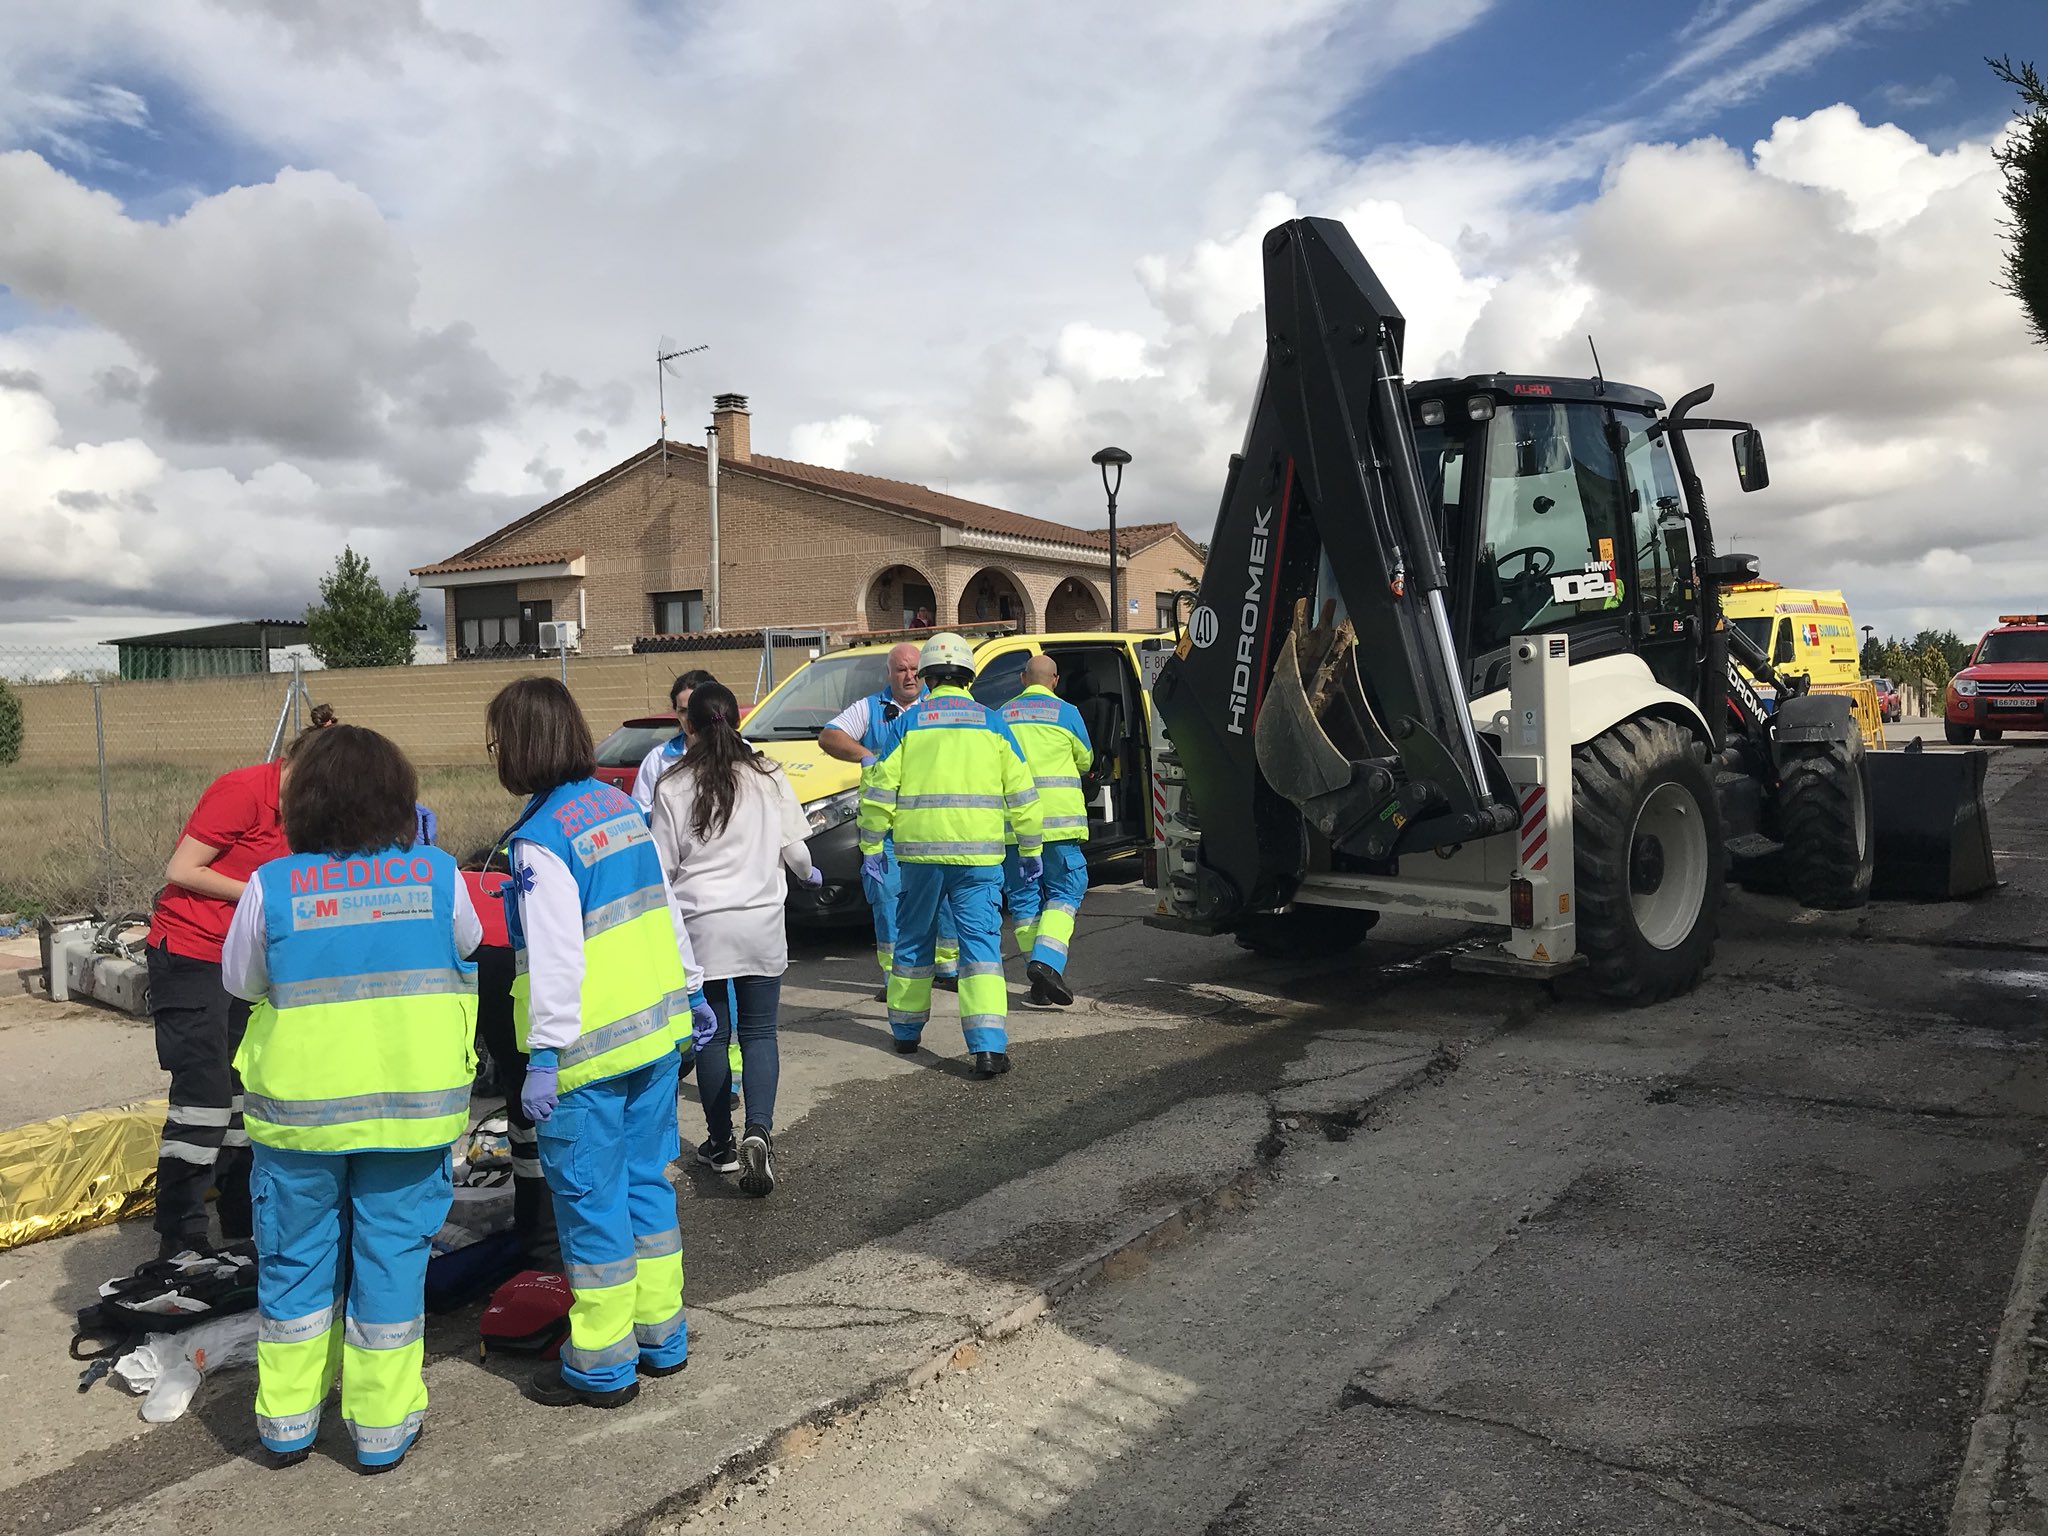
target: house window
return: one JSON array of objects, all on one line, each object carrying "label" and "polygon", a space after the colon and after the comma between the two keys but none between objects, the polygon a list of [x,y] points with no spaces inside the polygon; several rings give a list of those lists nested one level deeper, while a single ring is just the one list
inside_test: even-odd
[{"label": "house window", "polygon": [[654,634],[669,635],[696,633],[702,630],[704,619],[703,593],[700,589],[652,594]]},{"label": "house window", "polygon": [[552,619],[552,600],[521,600],[513,583],[455,589],[454,649],[458,659],[522,656],[537,654],[539,624]]},{"label": "house window", "polygon": [[1161,631],[1172,630],[1178,621],[1179,594],[1171,592],[1155,592],[1155,619],[1154,628]]},{"label": "house window", "polygon": [[521,641],[521,610],[516,585],[508,583],[454,589],[457,653],[460,657],[483,657],[516,653]]}]

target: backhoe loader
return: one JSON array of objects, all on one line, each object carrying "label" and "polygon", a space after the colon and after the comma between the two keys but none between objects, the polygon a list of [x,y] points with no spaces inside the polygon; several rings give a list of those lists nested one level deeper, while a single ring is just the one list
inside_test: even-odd
[{"label": "backhoe loader", "polygon": [[[1666,404],[1650,391],[1606,380],[1499,374],[1407,383],[1401,366],[1405,319],[1340,223],[1308,217],[1278,226],[1264,238],[1267,354],[1242,451],[1232,457],[1202,582],[1180,640],[1154,681],[1153,760],[1159,927],[1232,934],[1254,949],[1323,952],[1354,942],[1386,911],[1504,926],[1505,941],[1460,952],[1467,967],[1547,979],[1584,966],[1600,993],[1627,1002],[1653,1002],[1691,989],[1711,959],[1726,879],[1779,880],[1808,906],[1851,907],[1866,901],[1890,836],[1904,891],[1961,895],[1993,882],[1981,801],[1983,759],[1936,761],[1937,753],[1868,753],[1843,697],[1809,693],[1721,616],[1722,586],[1759,577],[1754,556],[1718,552],[1690,444],[1698,433],[1731,433],[1741,490],[1761,491],[1770,480],[1761,434],[1747,422],[1701,417],[1711,385]],[[1743,672],[1778,689],[1767,713]]]}]

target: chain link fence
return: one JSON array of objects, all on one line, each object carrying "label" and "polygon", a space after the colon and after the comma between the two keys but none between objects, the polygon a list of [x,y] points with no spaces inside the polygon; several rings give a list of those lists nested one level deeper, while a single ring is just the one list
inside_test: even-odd
[{"label": "chain link fence", "polygon": [[669,713],[668,687],[678,672],[700,667],[712,671],[749,704],[810,658],[823,636],[758,633],[710,637],[645,655],[553,655],[376,669],[320,670],[289,654],[221,651],[152,668],[156,675],[129,677],[111,649],[0,646],[0,675],[20,703],[24,730],[19,758],[0,767],[0,913],[146,912],[186,819],[208,782],[228,769],[268,760],[310,723],[314,705],[328,705],[339,720],[380,730],[404,748],[420,772],[423,799],[437,814],[439,842],[461,859],[511,823],[519,806],[498,784],[484,749],[484,706],[503,685],[522,675],[558,675],[575,695],[599,741],[626,719]]}]

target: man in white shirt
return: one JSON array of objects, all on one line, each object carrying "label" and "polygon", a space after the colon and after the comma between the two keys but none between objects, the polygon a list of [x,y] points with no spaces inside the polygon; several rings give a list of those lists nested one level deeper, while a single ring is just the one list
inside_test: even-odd
[{"label": "man in white shirt", "polygon": [[637,771],[632,797],[644,814],[651,815],[660,776],[683,755],[686,745],[680,722],[692,691],[715,680],[712,674],[702,669],[692,669],[676,677],[671,688],[672,707],[678,719],[677,733],[672,739],[656,746],[645,755]]},{"label": "man in white shirt", "polygon": [[[924,694],[918,674],[920,646],[907,642],[893,647],[887,655],[888,685],[877,693],[857,698],[820,732],[818,746],[833,758],[869,768],[900,731],[895,721]],[[885,983],[876,1000],[886,1000],[886,983],[892,965],[895,936],[894,910],[900,886],[892,850],[885,847],[886,877],[880,883],[863,878],[863,886],[873,914],[877,958]],[[941,907],[935,957],[939,980],[953,979],[958,973],[958,944],[949,908]]]}]

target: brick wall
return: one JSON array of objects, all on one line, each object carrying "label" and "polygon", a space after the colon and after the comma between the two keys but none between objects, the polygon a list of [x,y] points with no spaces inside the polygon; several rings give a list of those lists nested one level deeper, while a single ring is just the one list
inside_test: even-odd
[{"label": "brick wall", "polygon": [[1181,591],[1195,584],[1175,574],[1176,568],[1186,570],[1199,579],[1204,564],[1191,543],[1178,534],[1160,541],[1126,560],[1123,580],[1126,602],[1135,597],[1140,607],[1135,614],[1126,612],[1122,627],[1149,631],[1155,627],[1155,597],[1157,593]]}]

